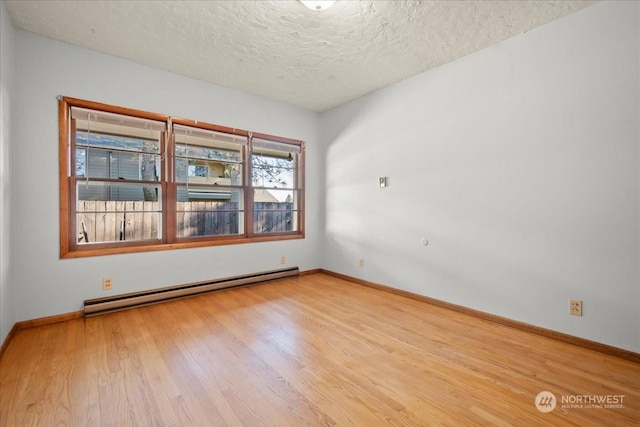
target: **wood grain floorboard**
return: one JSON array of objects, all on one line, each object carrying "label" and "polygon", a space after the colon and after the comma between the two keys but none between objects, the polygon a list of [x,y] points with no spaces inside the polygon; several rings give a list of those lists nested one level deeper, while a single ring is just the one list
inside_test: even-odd
[{"label": "wood grain floorboard", "polygon": [[[319,426],[532,425],[619,426],[640,425],[640,364],[396,295],[319,273],[261,285],[237,289],[106,315],[17,330],[0,361],[0,426]],[[623,395],[623,407],[568,407],[562,397]],[[533,399],[544,390],[554,393],[558,400],[556,409],[548,413],[538,412]]]}]

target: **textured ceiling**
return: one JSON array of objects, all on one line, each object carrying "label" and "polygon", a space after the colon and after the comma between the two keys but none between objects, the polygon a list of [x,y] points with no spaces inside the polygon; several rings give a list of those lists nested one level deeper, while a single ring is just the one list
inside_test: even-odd
[{"label": "textured ceiling", "polygon": [[183,75],[262,96],[314,111],[324,111],[401,80],[499,42],[585,7],[591,3],[583,1],[356,1],[338,0],[332,8],[321,12],[311,11],[296,0],[267,1],[28,1],[5,1],[12,23],[18,28]]}]

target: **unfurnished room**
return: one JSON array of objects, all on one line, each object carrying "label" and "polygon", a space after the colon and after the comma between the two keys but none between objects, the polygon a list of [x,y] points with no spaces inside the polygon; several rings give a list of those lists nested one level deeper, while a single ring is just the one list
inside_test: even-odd
[{"label": "unfurnished room", "polygon": [[640,426],[640,1],[436,0],[64,1],[0,0],[0,426],[470,426],[511,425]]}]

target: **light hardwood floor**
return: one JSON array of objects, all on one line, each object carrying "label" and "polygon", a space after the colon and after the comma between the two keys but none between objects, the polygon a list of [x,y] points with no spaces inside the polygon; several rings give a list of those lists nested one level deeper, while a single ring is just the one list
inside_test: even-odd
[{"label": "light hardwood floor", "polygon": [[[322,274],[313,275],[211,294],[107,315],[21,330],[15,335],[0,362],[0,426],[127,426],[131,425],[200,426],[244,425],[249,426],[348,425],[360,426],[393,425],[579,425],[640,426],[640,365],[635,363],[490,322]],[[562,398],[571,399],[608,396],[623,396],[622,408],[563,408]],[[541,391],[552,391],[558,400],[555,411],[540,413],[533,402]]]}]

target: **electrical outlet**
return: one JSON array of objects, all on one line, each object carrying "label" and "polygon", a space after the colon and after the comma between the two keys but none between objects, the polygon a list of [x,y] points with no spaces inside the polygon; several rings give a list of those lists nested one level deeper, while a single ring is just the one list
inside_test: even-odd
[{"label": "electrical outlet", "polygon": [[569,313],[572,315],[578,316],[582,316],[582,300],[572,299],[570,299],[569,304]]},{"label": "electrical outlet", "polygon": [[364,259],[360,259],[358,263],[358,267],[362,269],[363,267],[364,269]]},{"label": "electrical outlet", "polygon": [[286,256],[282,255],[281,257],[280,255],[280,264],[286,264]]},{"label": "electrical outlet", "polygon": [[102,283],[103,290],[111,290],[112,288],[112,279],[110,278],[104,278],[103,281],[103,285]]}]

